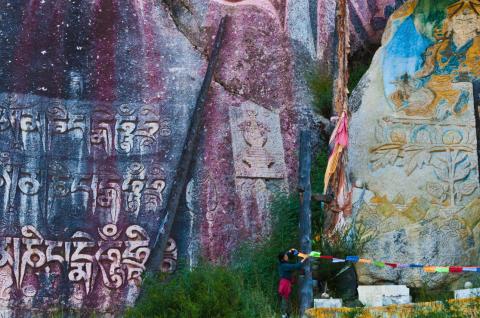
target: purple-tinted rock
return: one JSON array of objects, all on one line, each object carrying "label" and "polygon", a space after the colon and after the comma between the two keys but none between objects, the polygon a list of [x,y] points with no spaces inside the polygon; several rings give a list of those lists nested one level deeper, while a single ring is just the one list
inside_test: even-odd
[{"label": "purple-tinted rock", "polygon": [[0,67],[0,185],[1,307],[21,308],[67,306],[75,308],[91,308],[103,311],[116,310],[133,303],[138,292],[141,276],[158,233],[164,230],[165,204],[169,194],[206,62],[185,37],[178,31],[165,6],[149,1],[64,1],[50,2],[34,1],[1,2],[0,54],[5,61]]}]

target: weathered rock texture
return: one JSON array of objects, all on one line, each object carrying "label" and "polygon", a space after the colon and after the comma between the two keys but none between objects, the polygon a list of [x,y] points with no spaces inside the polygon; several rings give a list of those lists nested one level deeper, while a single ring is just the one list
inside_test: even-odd
[{"label": "weathered rock texture", "polygon": [[157,234],[163,231],[165,202],[168,197],[183,143],[206,63],[205,59],[178,30],[165,6],[148,1],[14,1],[1,3],[0,46],[2,61],[0,68],[0,154],[0,246],[0,306],[10,308],[50,308],[63,304],[74,308],[87,307],[103,310],[114,310],[133,303],[138,292],[141,276]]},{"label": "weathered rock texture", "polygon": [[[354,95],[350,132],[349,169],[355,185],[353,218],[375,234],[375,238],[368,244],[365,256],[390,262],[436,265],[478,265],[480,237],[478,202],[479,191],[477,145],[473,98],[471,80],[479,77],[480,41],[478,35],[480,20],[478,14],[479,4],[459,1],[433,1],[421,0],[408,2],[393,14],[384,35],[382,46],[375,56],[371,66]],[[432,287],[467,276],[427,274],[417,269],[380,269],[368,266],[358,266],[361,283],[393,282],[419,286],[426,283]]]},{"label": "weathered rock texture", "polygon": [[[362,47],[379,44],[382,35],[388,19],[395,9],[405,2],[404,0],[348,0],[348,5],[350,20],[350,35],[352,50],[354,52]],[[320,61],[327,65],[331,65],[333,61],[335,30],[335,0],[318,1],[318,11],[317,54]]]},{"label": "weathered rock texture", "polygon": [[[240,241],[260,239],[269,232],[268,205],[274,193],[295,186],[297,171],[296,144],[299,127],[311,127],[315,118],[309,106],[310,98],[304,74],[315,66],[316,58],[332,47],[333,29],[324,29],[324,17],[332,18],[332,3],[312,0],[210,0],[116,0],[71,1],[13,0],[0,3],[0,309],[52,308],[63,304],[70,307],[112,311],[134,302],[139,290],[140,278],[158,234],[171,236],[177,241],[180,253],[193,267],[200,254],[215,262],[227,259]],[[216,28],[223,15],[230,15],[217,72],[207,100],[203,138],[185,195],[185,204],[179,212],[172,233],[165,233],[165,209],[193,108],[199,91]],[[365,29],[375,17],[387,15],[389,3],[368,1],[364,6],[352,2],[352,12],[366,18],[351,22]],[[169,242],[165,270],[174,267],[177,250],[174,240]],[[358,44],[367,37],[358,37]]]}]

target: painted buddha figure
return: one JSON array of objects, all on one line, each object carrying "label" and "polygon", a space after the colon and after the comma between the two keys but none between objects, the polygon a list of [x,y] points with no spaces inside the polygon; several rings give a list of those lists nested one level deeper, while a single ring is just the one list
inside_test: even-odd
[{"label": "painted buddha figure", "polygon": [[[414,78],[403,77],[397,84],[397,91],[390,96],[398,110],[400,109],[410,116],[434,117],[440,119],[444,119],[450,115],[464,113],[468,99],[469,93],[455,88],[452,83],[458,82],[467,82],[480,76],[480,40],[478,36],[480,29],[480,1],[474,0],[462,0],[452,5],[447,8],[447,17],[443,25],[443,29],[437,35],[437,41],[425,51],[423,67],[416,73]],[[405,86],[411,90],[404,90]],[[420,86],[418,89],[411,89]]]}]

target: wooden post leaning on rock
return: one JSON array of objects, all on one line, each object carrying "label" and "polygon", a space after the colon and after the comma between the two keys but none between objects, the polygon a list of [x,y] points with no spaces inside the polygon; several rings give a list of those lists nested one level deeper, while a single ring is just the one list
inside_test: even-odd
[{"label": "wooden post leaning on rock", "polygon": [[217,32],[206,72],[192,116],[186,137],[180,160],[176,169],[176,173],[166,206],[166,220],[164,226],[159,232],[152,250],[152,254],[149,261],[148,272],[150,273],[160,271],[163,258],[163,254],[168,240],[170,232],[181,197],[186,187],[187,177],[195,159],[194,154],[196,153],[200,138],[204,114],[204,108],[208,92],[213,78],[226,28],[227,16],[221,19]]},{"label": "wooden post leaning on rock", "polygon": [[[311,182],[310,178],[311,170],[312,153],[311,146],[311,131],[302,130],[300,134],[300,146],[299,161],[300,165],[299,170],[299,181],[298,188],[300,195],[301,205],[299,221],[300,241],[300,248],[303,253],[308,254],[312,251],[311,236]],[[311,266],[310,260],[307,260],[304,269],[304,276],[300,283],[299,294],[300,292],[300,312],[302,317],[307,309],[312,307],[313,299],[313,284]]]}]

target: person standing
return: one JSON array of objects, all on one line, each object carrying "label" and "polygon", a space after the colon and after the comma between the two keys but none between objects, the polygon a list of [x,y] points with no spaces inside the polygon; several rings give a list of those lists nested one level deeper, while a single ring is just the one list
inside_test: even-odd
[{"label": "person standing", "polygon": [[303,268],[304,263],[308,256],[302,259],[301,262],[293,263],[289,263],[289,255],[294,255],[295,252],[299,253],[295,250],[291,250],[287,252],[282,252],[278,254],[279,261],[279,265],[278,267],[280,279],[278,289],[279,294],[281,298],[281,308],[282,318],[290,318],[291,308],[290,297],[292,286],[292,275],[295,270],[299,270]]}]

